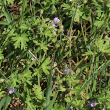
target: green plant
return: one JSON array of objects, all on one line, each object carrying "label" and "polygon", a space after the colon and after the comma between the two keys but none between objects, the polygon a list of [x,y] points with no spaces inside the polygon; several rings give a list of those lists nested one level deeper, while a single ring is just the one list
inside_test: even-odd
[{"label": "green plant", "polygon": [[[109,109],[109,81],[110,83],[109,74],[109,67],[110,63],[109,54],[110,50],[109,41],[110,43],[109,34],[109,27],[110,29],[109,20],[109,12],[110,4],[108,0],[103,1],[93,0],[65,0],[41,0],[43,1],[35,0],[23,0],[19,1],[11,0],[6,0],[4,1],[0,1],[0,11],[1,15],[0,24],[1,25],[0,29],[0,76],[0,109],[14,109],[21,110],[25,109],[51,110],[55,110],[59,109],[64,110],[70,109],[83,110],[90,110],[91,108],[100,109]],[[17,102],[16,108],[13,103],[13,102]],[[10,5],[12,6],[10,11]],[[14,8],[16,11],[15,13]]]}]

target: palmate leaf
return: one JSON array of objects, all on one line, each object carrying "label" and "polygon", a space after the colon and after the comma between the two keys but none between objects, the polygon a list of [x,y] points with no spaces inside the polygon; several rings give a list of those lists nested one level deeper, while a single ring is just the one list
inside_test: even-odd
[{"label": "palmate leaf", "polygon": [[48,49],[45,43],[46,42],[40,42],[42,41],[39,42],[35,40],[32,41],[35,43],[35,44],[41,46],[39,47],[45,51],[49,50]]},{"label": "palmate leaf", "polygon": [[108,42],[101,39],[96,41],[96,45],[99,49],[101,52],[106,53],[110,53],[110,46]]},{"label": "palmate leaf", "polygon": [[27,38],[27,34],[26,33],[22,33],[24,34],[21,34],[21,36],[17,35],[17,36],[12,38],[13,41],[15,41],[14,46],[15,44],[15,48],[20,48],[20,43],[21,45],[21,51],[23,48],[24,50],[27,45],[26,41],[27,42],[30,40]]},{"label": "palmate leaf", "polygon": [[37,98],[42,100],[43,96],[43,92],[41,91],[41,87],[37,86],[39,85],[34,84],[33,92],[35,93],[36,97]]},{"label": "palmate leaf", "polygon": [[30,89],[27,88],[27,95],[25,103],[27,104],[27,110],[33,110],[34,106],[32,102],[31,101]]},{"label": "palmate leaf", "polygon": [[45,74],[49,74],[49,71],[47,71],[51,69],[51,66],[48,65],[52,62],[51,61],[50,58],[48,58],[43,62],[42,67],[43,71]]}]

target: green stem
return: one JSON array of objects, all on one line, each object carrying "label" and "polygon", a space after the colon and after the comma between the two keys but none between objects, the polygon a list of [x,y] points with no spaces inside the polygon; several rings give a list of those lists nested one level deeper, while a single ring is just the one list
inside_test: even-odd
[{"label": "green stem", "polygon": [[[91,58],[92,61],[90,62],[92,63],[90,69],[88,77],[88,81],[90,80],[92,71],[93,71],[93,67],[94,59],[94,54]],[[88,94],[89,84],[88,82],[87,86],[86,90],[86,94]]]}]

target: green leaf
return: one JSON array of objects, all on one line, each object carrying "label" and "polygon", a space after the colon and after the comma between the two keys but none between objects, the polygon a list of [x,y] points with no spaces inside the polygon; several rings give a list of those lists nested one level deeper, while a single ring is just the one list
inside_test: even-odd
[{"label": "green leaf", "polygon": [[20,97],[20,93],[16,90],[18,89],[15,89],[14,92],[18,98]]},{"label": "green leaf", "polygon": [[103,25],[104,21],[95,21],[94,25],[99,26],[97,27],[101,27]]},{"label": "green leaf", "polygon": [[32,78],[31,73],[32,72],[28,69],[24,71],[23,72],[21,77],[24,78],[28,79],[28,80]]},{"label": "green leaf", "polygon": [[34,105],[32,105],[34,104],[30,102],[31,100],[30,90],[28,88],[27,91],[27,95],[25,103],[27,104],[27,110],[33,110]]},{"label": "green leaf", "polygon": [[3,110],[7,110],[6,109],[8,105],[11,100],[11,98],[8,94],[6,97],[6,102],[5,102]]},{"label": "green leaf", "polygon": [[2,70],[0,70],[0,75],[5,79],[6,79],[5,75],[4,75]]},{"label": "green leaf", "polygon": [[82,13],[79,9],[77,9],[75,17],[75,21],[78,22],[80,22],[80,17],[83,15],[83,11]]},{"label": "green leaf", "polygon": [[45,42],[39,42],[35,40],[32,41],[35,43],[35,44],[41,46],[39,47],[45,51],[48,50],[47,45],[46,47]]},{"label": "green leaf", "polygon": [[82,55],[96,55],[97,53],[98,52],[93,52],[90,50],[89,50]]},{"label": "green leaf", "polygon": [[45,50],[44,51],[48,50],[47,46],[43,43],[40,44],[41,49]]},{"label": "green leaf", "polygon": [[45,74],[49,74],[49,71],[47,71],[51,69],[51,66],[48,65],[52,62],[51,61],[50,58],[48,58],[43,62],[42,67],[43,71]]},{"label": "green leaf", "polygon": [[22,29],[26,30],[27,29],[28,31],[29,27],[28,25],[23,23],[20,27]]},{"label": "green leaf", "polygon": [[46,89],[46,107],[48,105],[50,98],[50,96],[52,92],[52,77],[50,72],[49,78],[47,84],[48,85]]},{"label": "green leaf", "polygon": [[34,40],[33,41],[36,45],[40,45],[40,43],[38,41]]},{"label": "green leaf", "polygon": [[0,110],[1,110],[1,109],[4,104],[6,100],[7,96],[5,96],[1,99],[0,104]]},{"label": "green leaf", "polygon": [[100,39],[101,40],[97,40],[96,43],[97,46],[101,52],[106,53],[110,53],[110,46],[107,41],[105,42],[104,40]]},{"label": "green leaf", "polygon": [[8,4],[13,4],[15,0],[6,0]]},{"label": "green leaf", "polygon": [[4,97],[4,94],[6,92],[0,89],[0,98]]},{"label": "green leaf", "polygon": [[66,108],[62,105],[64,104],[60,104],[56,103],[53,105],[55,106],[50,109],[53,110],[64,110]]},{"label": "green leaf", "polygon": [[32,85],[32,82],[28,80],[25,81],[30,85]]},{"label": "green leaf", "polygon": [[0,21],[0,24],[4,25],[8,25],[10,24],[6,21]]},{"label": "green leaf", "polygon": [[70,102],[70,98],[68,97],[64,99],[66,100],[65,101],[68,103]]},{"label": "green leaf", "polygon": [[0,83],[3,83],[5,80],[6,79],[0,78]]},{"label": "green leaf", "polygon": [[10,15],[5,5],[4,1],[1,3],[3,3],[5,14],[7,20],[9,24],[10,24],[12,20]]},{"label": "green leaf", "polygon": [[70,7],[70,5],[64,3],[60,6],[62,6],[64,10],[71,8]]},{"label": "green leaf", "polygon": [[51,70],[48,80],[47,85],[48,85],[46,89],[46,106],[47,108],[50,98],[50,96],[52,92],[52,68],[54,60],[54,59],[53,57],[52,63]]},{"label": "green leaf", "polygon": [[51,36],[53,35],[51,31],[47,28],[45,32],[45,36],[53,37]]},{"label": "green leaf", "polygon": [[57,92],[54,97],[50,103],[44,110],[51,110],[51,108],[52,108],[55,101],[57,97],[58,92]]},{"label": "green leaf", "polygon": [[34,86],[33,90],[35,94],[38,99],[42,99],[43,97],[43,92],[41,91],[41,87],[37,86],[39,85],[34,84]]},{"label": "green leaf", "polygon": [[3,59],[4,59],[4,55],[2,53],[0,49],[0,60]]},{"label": "green leaf", "polygon": [[110,3],[105,4],[108,5],[106,6],[110,8]]},{"label": "green leaf", "polygon": [[20,48],[20,43],[21,45],[21,50],[26,48],[27,44],[26,42],[30,41],[29,40],[27,37],[27,35],[28,34],[24,33],[22,34],[20,35],[22,36],[17,35],[17,36],[12,38],[13,41],[15,41],[14,46],[15,44],[15,48]]}]

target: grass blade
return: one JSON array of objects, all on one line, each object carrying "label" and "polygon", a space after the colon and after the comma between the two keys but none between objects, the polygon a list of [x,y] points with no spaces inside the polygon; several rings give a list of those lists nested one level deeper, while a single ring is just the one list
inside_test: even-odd
[{"label": "grass blade", "polygon": [[6,21],[0,21],[0,24],[3,25],[8,25],[10,24]]},{"label": "grass blade", "polygon": [[47,83],[48,87],[47,85],[46,92],[46,107],[48,104],[50,99],[50,95],[52,91],[51,92],[52,88],[52,82],[51,84],[52,80],[52,76],[50,72],[50,74],[49,79]]},{"label": "grass blade", "polygon": [[11,17],[4,3],[4,0],[3,3],[2,1],[5,13],[6,18],[8,23],[10,24],[12,20],[11,21]]},{"label": "grass blade", "polygon": [[3,110],[7,110],[6,109],[8,105],[11,100],[11,98],[8,94],[6,97],[6,100]]},{"label": "grass blade", "polygon": [[44,110],[51,110],[51,108],[52,108],[57,96],[58,92],[57,92],[54,97],[50,103]]},{"label": "grass blade", "polygon": [[0,104],[0,110],[1,110],[2,107],[6,101],[7,96],[5,96],[1,99]]},{"label": "grass blade", "polygon": [[5,79],[6,79],[5,75],[3,73],[1,69],[0,71],[0,75]]},{"label": "grass blade", "polygon": [[[51,72],[50,73],[49,79],[47,84],[48,85],[46,89],[46,106],[48,105],[50,99],[50,95],[52,91],[52,66],[53,66],[54,58],[53,58],[53,60],[52,60]],[[55,54],[54,54],[55,55]],[[54,57],[55,57],[55,56]]]}]

